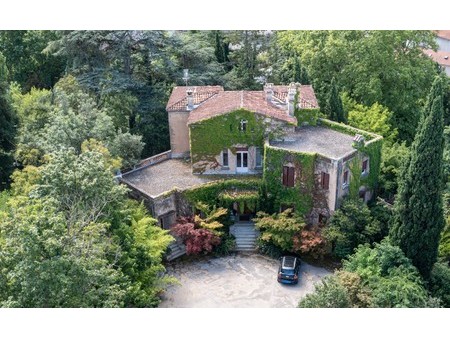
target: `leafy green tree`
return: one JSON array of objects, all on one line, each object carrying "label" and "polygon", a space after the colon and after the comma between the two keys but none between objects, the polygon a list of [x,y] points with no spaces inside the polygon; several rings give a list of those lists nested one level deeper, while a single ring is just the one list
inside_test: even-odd
[{"label": "leafy green tree", "polygon": [[289,251],[293,251],[294,247],[294,236],[299,234],[305,226],[305,222],[294,213],[292,213],[292,209],[288,209],[281,213],[269,215],[263,212],[258,212],[255,221],[255,227],[261,231],[261,241],[268,242],[274,244],[283,250]]},{"label": "leafy green tree", "polygon": [[165,289],[167,285],[176,282],[173,278],[163,275],[165,269],[162,263],[162,258],[168,246],[175,239],[157,225],[157,221],[149,216],[144,206],[129,199],[115,216],[112,225],[112,231],[116,239],[120,246],[122,254],[120,256],[118,264],[131,283],[130,287],[127,291],[125,298],[125,305],[136,307],[155,307],[159,304],[161,292]]},{"label": "leafy green tree", "polygon": [[328,117],[332,120],[345,123],[347,122],[346,112],[344,110],[341,98],[340,97],[335,78],[333,78],[331,82],[330,89],[327,98],[326,104],[324,110]]},{"label": "leafy green tree", "polygon": [[0,51],[0,191],[6,188],[9,182],[9,177],[13,169],[13,160],[12,151],[14,150],[15,146],[16,123],[17,123],[15,114],[11,106],[8,92],[7,77],[8,72],[5,59]]},{"label": "leafy green tree", "polygon": [[299,308],[347,308],[352,307],[350,297],[346,288],[340,283],[338,279],[333,276],[327,276],[319,283],[315,285],[315,289],[313,293],[306,295],[299,303]]},{"label": "leafy green tree", "polygon": [[437,257],[440,234],[444,226],[442,203],[442,167],[443,141],[443,124],[442,117],[443,113],[442,98],[442,81],[438,76],[433,84],[428,100],[427,106],[419,125],[417,134],[411,147],[410,157],[403,169],[394,208],[393,222],[390,235],[394,244],[398,245],[413,262],[423,276],[428,278],[433,265],[436,261]]},{"label": "leafy green tree", "polygon": [[401,168],[409,156],[409,150],[405,142],[400,143],[395,143],[391,145],[383,144],[381,160],[379,182],[380,183],[379,192],[380,196],[392,203],[398,187],[398,179]]},{"label": "leafy green tree", "polygon": [[342,92],[348,92],[351,97],[366,106],[370,106],[377,102],[393,112],[393,127],[398,129],[401,140],[412,141],[419,118],[419,108],[425,100],[434,77],[437,73],[434,62],[423,53],[422,48],[433,48],[435,44],[435,37],[432,31],[390,31],[363,30],[359,31],[289,31],[277,32],[277,47],[286,53],[296,53],[301,59],[309,74],[321,107],[325,107],[331,80],[335,77]]},{"label": "leafy green tree", "polygon": [[387,228],[372,216],[370,211],[366,204],[361,200],[353,200],[349,199],[344,201],[341,206],[334,214],[331,218],[328,226],[325,230],[324,236],[332,245],[332,251],[334,255],[340,258],[344,258],[353,252],[356,247],[361,244],[370,243],[380,240],[387,234]]},{"label": "leafy green tree", "polygon": [[369,107],[358,103],[349,97],[345,92],[342,99],[344,110],[348,112],[348,124],[354,127],[381,135],[384,139],[384,144],[391,145],[397,139],[398,133],[397,129],[392,126],[393,113],[378,103],[375,103]]},{"label": "leafy green tree", "polygon": [[8,81],[19,83],[26,93],[34,87],[50,89],[58,80],[63,75],[65,63],[64,57],[51,55],[43,52],[49,42],[57,38],[59,34],[55,31],[29,30],[5,30],[0,32],[0,51],[6,58],[9,72]]},{"label": "leafy green tree", "polygon": [[113,257],[116,250],[106,235],[107,225],[103,223],[91,223],[81,227],[76,226],[68,227],[62,214],[52,204],[50,200],[23,198],[17,198],[13,203],[11,210],[0,222],[2,236],[0,264],[3,272],[0,281],[0,302],[3,307],[114,307],[123,306],[126,287],[124,287],[125,280],[120,272],[113,268],[115,262],[110,262],[108,258]]},{"label": "leafy green tree", "polygon": [[440,299],[431,297],[428,293],[418,271],[404,254],[400,248],[393,246],[387,241],[383,241],[372,248],[367,244],[358,248],[354,254],[344,261],[343,269],[328,277],[321,283],[315,286],[315,291],[300,301],[299,307],[382,307],[386,308],[399,307],[440,307]]}]

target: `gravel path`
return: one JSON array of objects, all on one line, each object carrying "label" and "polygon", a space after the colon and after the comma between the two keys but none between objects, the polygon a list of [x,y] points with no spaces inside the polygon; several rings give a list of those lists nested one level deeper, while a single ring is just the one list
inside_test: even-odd
[{"label": "gravel path", "polygon": [[206,257],[192,260],[181,260],[171,263],[167,268],[168,274],[176,277],[182,284],[169,287],[163,298],[160,308],[283,308],[296,307],[300,299],[306,294],[313,291],[315,283],[332,272],[325,269],[312,266],[302,261],[299,283],[294,286],[277,283],[276,277],[278,270],[278,261],[258,254],[236,254],[227,257],[215,258]]}]

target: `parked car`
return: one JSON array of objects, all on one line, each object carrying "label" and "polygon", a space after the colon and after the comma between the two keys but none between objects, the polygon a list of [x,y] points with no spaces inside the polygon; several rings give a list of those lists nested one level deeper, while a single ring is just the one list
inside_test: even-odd
[{"label": "parked car", "polygon": [[281,283],[292,284],[298,284],[298,276],[300,265],[300,260],[298,257],[288,256],[282,256],[280,259],[280,264],[278,272],[278,276],[277,280]]}]

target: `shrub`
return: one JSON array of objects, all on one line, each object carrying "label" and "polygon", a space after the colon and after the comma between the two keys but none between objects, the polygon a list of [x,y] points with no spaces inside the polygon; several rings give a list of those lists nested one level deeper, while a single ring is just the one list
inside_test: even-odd
[{"label": "shrub", "polygon": [[293,241],[293,248],[295,252],[299,252],[303,254],[309,254],[312,258],[317,259],[322,259],[326,255],[330,253],[331,249],[327,240],[323,237],[321,229],[319,226],[314,226],[309,229],[305,228],[301,231],[299,235],[294,236]]},{"label": "shrub", "polygon": [[325,230],[324,235],[327,240],[331,242],[333,254],[337,257],[344,258],[353,252],[358,245],[367,243],[371,243],[380,238],[385,231],[378,220],[374,218],[366,204],[361,200],[354,200],[350,199],[344,201],[340,209],[336,211],[330,220],[329,226]]},{"label": "shrub", "polygon": [[293,251],[294,241],[294,236],[299,234],[305,225],[304,221],[291,211],[293,209],[288,209],[281,213],[269,215],[263,212],[258,212],[255,221],[255,227],[263,232],[260,237],[261,241],[270,242],[285,251]]},{"label": "shrub", "polygon": [[276,259],[277,259],[281,257],[283,253],[283,249],[269,241],[265,241],[260,238],[262,237],[259,237],[256,242],[257,248],[260,253]]},{"label": "shrub", "polygon": [[222,236],[220,244],[214,248],[213,253],[217,256],[224,256],[228,255],[235,250],[236,246],[236,242],[234,236],[227,234],[226,234]]},{"label": "shrub", "polygon": [[195,254],[211,252],[214,246],[218,245],[221,241],[219,236],[215,235],[211,230],[204,229],[199,227],[195,222],[193,218],[180,218],[179,223],[173,226],[171,230],[173,234],[181,238],[183,242],[186,246],[186,251],[188,255]]}]

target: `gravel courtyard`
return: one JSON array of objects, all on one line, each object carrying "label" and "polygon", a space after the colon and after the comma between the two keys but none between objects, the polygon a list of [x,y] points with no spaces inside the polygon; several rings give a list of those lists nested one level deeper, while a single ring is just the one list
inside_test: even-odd
[{"label": "gravel courtyard", "polygon": [[299,282],[296,286],[279,284],[276,279],[279,264],[277,260],[256,254],[239,254],[218,258],[196,258],[191,260],[181,260],[170,263],[167,267],[168,274],[175,277],[180,281],[181,285],[171,286],[163,296],[163,300],[159,307],[164,308],[281,308],[296,307],[300,299],[305,295],[314,290],[314,285],[331,272],[323,268],[315,267],[303,262],[300,269]]}]

